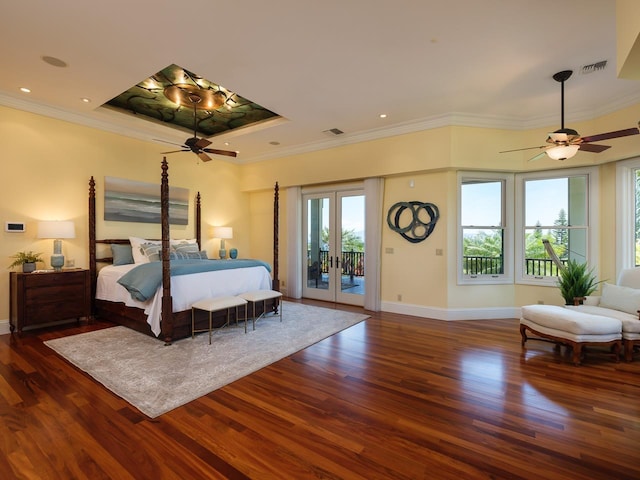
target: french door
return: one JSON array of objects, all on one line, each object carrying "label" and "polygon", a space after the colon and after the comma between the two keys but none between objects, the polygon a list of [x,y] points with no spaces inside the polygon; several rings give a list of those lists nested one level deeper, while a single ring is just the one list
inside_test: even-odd
[{"label": "french door", "polygon": [[316,192],[303,194],[303,267],[303,297],[355,305],[364,305],[364,253],[365,249],[364,220],[365,216],[364,193],[362,189]]}]

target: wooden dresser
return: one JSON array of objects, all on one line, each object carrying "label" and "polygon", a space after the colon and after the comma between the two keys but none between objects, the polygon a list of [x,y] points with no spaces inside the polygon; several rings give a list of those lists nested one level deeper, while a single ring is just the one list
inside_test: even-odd
[{"label": "wooden dresser", "polygon": [[31,327],[69,319],[78,319],[90,316],[91,308],[91,294],[89,270],[81,269],[72,269],[59,272],[33,273],[10,272],[10,330],[20,332],[26,327]]}]

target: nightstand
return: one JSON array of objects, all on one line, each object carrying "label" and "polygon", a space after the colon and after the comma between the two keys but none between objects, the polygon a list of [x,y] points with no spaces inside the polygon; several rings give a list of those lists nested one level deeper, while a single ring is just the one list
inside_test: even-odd
[{"label": "nightstand", "polygon": [[34,273],[10,272],[10,329],[12,333],[16,328],[19,334],[24,328],[42,325],[69,319],[75,319],[79,321],[81,317],[89,317],[91,310],[91,294],[89,269],[73,269],[56,272]]}]

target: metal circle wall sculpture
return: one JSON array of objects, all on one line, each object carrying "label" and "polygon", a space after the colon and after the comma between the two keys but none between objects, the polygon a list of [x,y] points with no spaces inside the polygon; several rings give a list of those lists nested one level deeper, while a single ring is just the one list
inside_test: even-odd
[{"label": "metal circle wall sculpture", "polygon": [[439,218],[439,211],[437,206],[431,203],[415,201],[399,202],[395,204],[388,210],[387,221],[389,228],[398,233],[404,238],[412,243],[417,243],[423,241],[432,233]]}]

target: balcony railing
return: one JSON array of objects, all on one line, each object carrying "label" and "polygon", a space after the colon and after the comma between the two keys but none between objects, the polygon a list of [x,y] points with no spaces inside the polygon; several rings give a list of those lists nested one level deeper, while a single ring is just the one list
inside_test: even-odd
[{"label": "balcony railing", "polygon": [[[496,275],[504,273],[503,259],[499,257],[471,256],[463,256],[463,273],[467,275],[477,275],[481,274]],[[536,276],[558,276],[558,268],[552,259],[525,258],[525,274]],[[561,260],[561,263],[566,264],[567,260]]]},{"label": "balcony railing", "polygon": [[[499,257],[473,256],[463,256],[463,273],[467,275],[477,275],[481,274],[496,275],[504,273],[503,259]],[[364,277],[364,252],[341,251],[341,274],[356,277]],[[525,269],[526,275],[541,276],[558,276],[558,269],[554,262],[550,259],[525,258]],[[309,271],[315,275],[324,274],[328,274],[330,265],[329,252],[321,249],[318,253],[318,260],[311,260],[311,252],[308,251],[308,261]],[[562,264],[566,264],[567,260],[561,260]]]},{"label": "balcony railing", "polygon": [[[340,263],[342,275],[345,275],[353,277],[364,277],[364,252],[342,251]],[[312,260],[311,255],[311,251],[308,251],[308,263],[310,274],[328,274],[330,265],[329,252],[325,250],[320,250],[318,253],[318,260]]]}]

